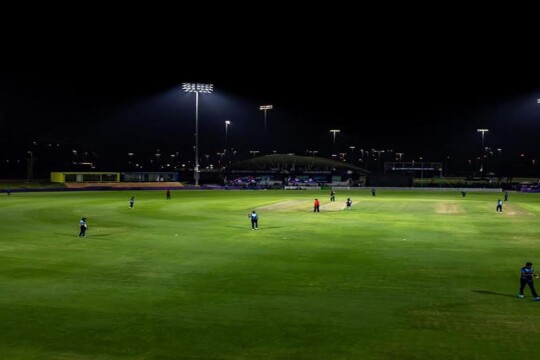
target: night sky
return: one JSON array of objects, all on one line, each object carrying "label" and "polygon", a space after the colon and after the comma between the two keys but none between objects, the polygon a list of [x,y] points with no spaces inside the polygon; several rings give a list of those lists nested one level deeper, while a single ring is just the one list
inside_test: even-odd
[{"label": "night sky", "polygon": [[[528,158],[540,157],[538,138],[540,127],[540,63],[533,47],[520,44],[501,30],[488,36],[486,32],[450,34],[443,32],[436,34],[416,30],[381,33],[376,38],[362,33],[367,27],[346,34],[352,24],[329,32],[320,27],[308,33],[299,28],[287,35],[266,33],[259,43],[253,43],[241,30],[216,35],[212,40],[173,44],[173,35],[155,42],[141,31],[127,35],[86,34],[75,43],[37,41],[26,47],[12,46],[21,51],[4,63],[0,73],[1,159],[21,157],[34,142],[55,144],[95,152],[100,157],[100,166],[112,170],[130,151],[137,154],[178,153],[181,158],[192,159],[194,141],[195,95],[181,92],[181,82],[214,83],[215,93],[200,96],[200,154],[214,155],[226,148],[224,120],[230,120],[227,148],[237,149],[240,158],[251,156],[248,151],[306,154],[306,150],[317,150],[321,156],[331,156],[333,143],[329,129],[341,129],[336,138],[336,152],[349,152],[349,145],[361,149],[389,149],[405,153],[404,158],[440,161],[449,156],[461,162],[478,155],[481,147],[479,128],[489,128],[484,145],[501,150],[508,157],[525,153]],[[272,103],[275,109],[268,112],[268,131],[264,132],[264,117],[258,106]]]}]

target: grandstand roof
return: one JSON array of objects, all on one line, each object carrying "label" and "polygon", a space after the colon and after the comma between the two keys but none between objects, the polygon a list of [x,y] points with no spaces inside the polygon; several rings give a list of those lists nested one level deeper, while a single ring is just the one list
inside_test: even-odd
[{"label": "grandstand roof", "polygon": [[302,156],[287,154],[272,154],[274,155],[269,155],[257,157],[237,162],[233,164],[233,169],[260,170],[297,170],[301,169],[308,170],[350,170],[365,174],[370,172],[367,170],[343,161],[338,161],[326,158]]}]

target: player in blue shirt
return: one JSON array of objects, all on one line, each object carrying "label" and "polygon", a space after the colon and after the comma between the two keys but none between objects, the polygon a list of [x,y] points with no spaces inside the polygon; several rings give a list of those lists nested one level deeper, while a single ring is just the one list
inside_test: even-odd
[{"label": "player in blue shirt", "polygon": [[86,219],[84,216],[80,221],[80,230],[79,237],[86,237],[87,226]]},{"label": "player in blue shirt", "polygon": [[538,278],[539,276],[535,273],[531,262],[527,262],[525,266],[521,268],[520,287],[518,298],[524,298],[523,292],[525,287],[528,285],[530,289],[533,296],[533,301],[539,301],[540,299],[534,287],[534,283],[533,278]]},{"label": "player in blue shirt", "polygon": [[258,215],[254,209],[251,214],[248,215],[249,219],[250,218],[252,226],[252,230],[254,230],[258,229]]}]

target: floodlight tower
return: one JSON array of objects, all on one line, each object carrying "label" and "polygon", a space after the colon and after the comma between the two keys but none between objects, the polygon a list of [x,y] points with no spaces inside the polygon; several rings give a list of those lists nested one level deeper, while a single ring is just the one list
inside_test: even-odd
[{"label": "floodlight tower", "polygon": [[354,152],[356,147],[354,146],[349,146],[349,147],[351,150],[351,163],[354,163]]},{"label": "floodlight tower", "polygon": [[228,142],[228,127],[231,123],[231,121],[227,120],[225,120],[225,148],[227,148]]},{"label": "floodlight tower", "polygon": [[194,176],[195,186],[199,186],[199,157],[198,134],[198,124],[199,102],[199,93],[206,93],[208,94],[213,92],[213,84],[189,83],[183,83],[182,88],[184,92],[195,93],[196,95],[196,104],[195,127],[195,157]]},{"label": "floodlight tower", "polygon": [[332,153],[335,153],[336,134],[336,133],[340,133],[340,130],[338,129],[331,129],[333,130],[329,130],[329,132],[333,133],[333,146]]},{"label": "floodlight tower", "polygon": [[487,132],[489,132],[489,129],[477,129],[477,132],[480,132],[481,134],[482,147],[480,159],[481,161],[480,172],[482,175],[482,177],[484,173],[483,162],[485,160],[483,160],[485,152],[484,141],[486,131]]},{"label": "floodlight tower", "polygon": [[267,127],[267,110],[273,110],[273,105],[261,105],[259,108],[259,110],[264,111],[264,129],[266,133]]}]

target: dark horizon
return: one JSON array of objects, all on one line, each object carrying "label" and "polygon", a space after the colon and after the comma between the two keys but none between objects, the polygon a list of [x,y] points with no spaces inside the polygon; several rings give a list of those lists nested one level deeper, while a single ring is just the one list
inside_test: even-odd
[{"label": "dark horizon", "polygon": [[[469,162],[481,154],[481,138],[477,128],[488,128],[484,145],[508,161],[537,161],[540,157],[537,136],[540,126],[540,75],[520,60],[506,62],[504,67],[490,68],[485,63],[490,54],[470,59],[452,57],[443,61],[428,62],[423,52],[401,64],[375,58],[364,61],[353,55],[328,62],[308,54],[267,66],[272,62],[235,63],[234,59],[209,68],[184,61],[181,67],[173,61],[150,60],[136,68],[121,66],[126,57],[96,63],[91,67],[81,67],[71,64],[48,62],[31,67],[17,66],[0,72],[0,123],[2,131],[0,138],[1,161],[23,159],[28,150],[40,151],[34,144],[60,144],[63,149],[93,152],[97,155],[99,170],[123,170],[128,151],[149,159],[159,150],[161,154],[178,154],[183,162],[193,161],[195,109],[195,95],[181,92],[181,82],[214,83],[215,93],[200,96],[199,144],[201,157],[207,154],[214,158],[225,148],[225,120],[230,120],[227,148],[235,148],[240,159],[250,157],[249,150],[258,150],[260,155],[273,152],[306,155],[315,150],[319,156],[330,157],[333,151],[332,129],[341,129],[336,138],[336,153],[376,149],[405,153],[402,160],[450,161],[455,169],[470,170]],[[268,111],[268,131],[264,132],[264,115],[258,106],[272,103],[275,109]]]}]

